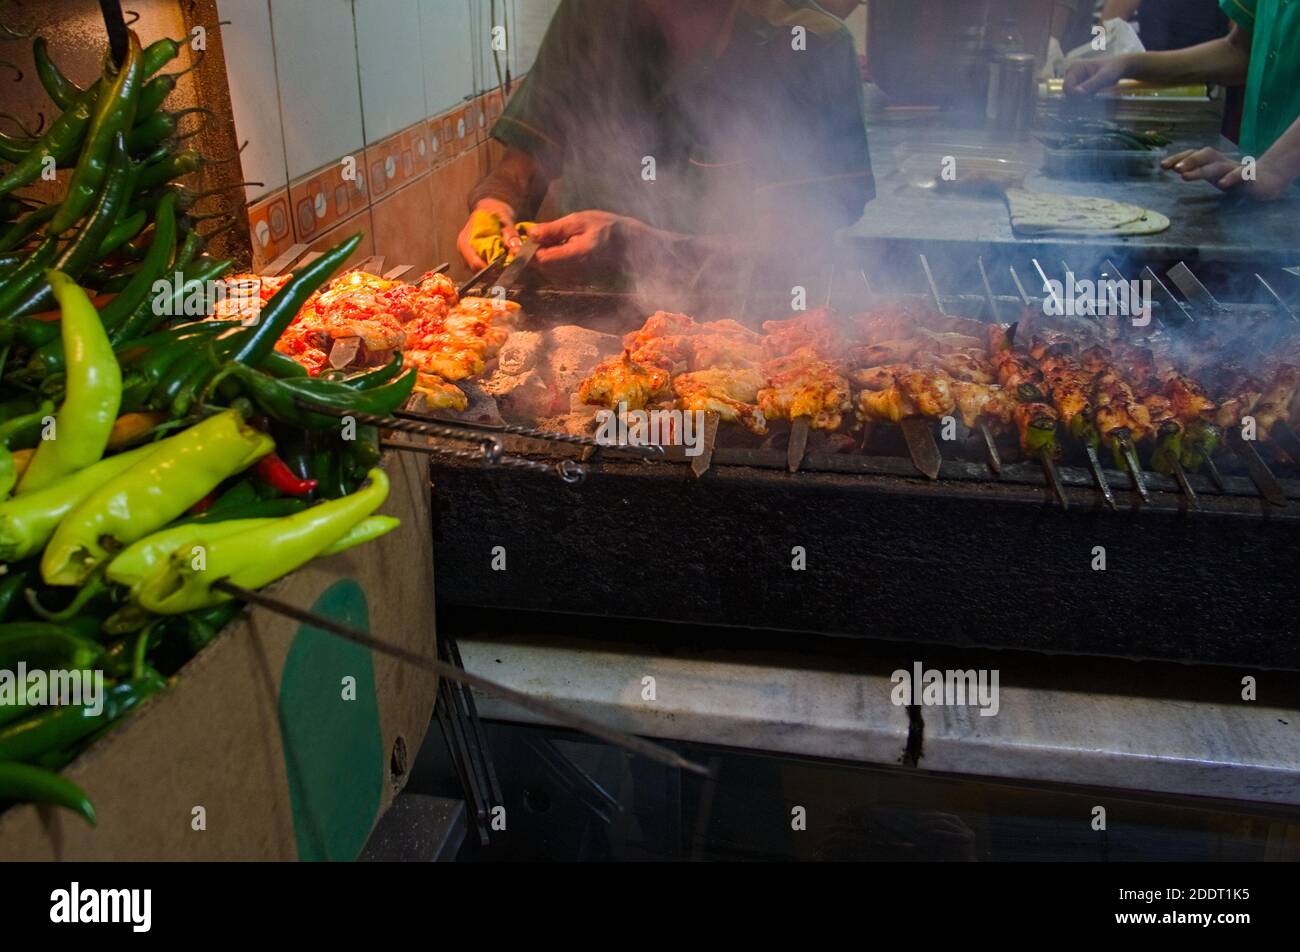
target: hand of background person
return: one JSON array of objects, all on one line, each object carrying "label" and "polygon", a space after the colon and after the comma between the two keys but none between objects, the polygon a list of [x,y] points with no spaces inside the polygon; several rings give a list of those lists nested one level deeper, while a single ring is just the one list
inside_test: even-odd
[{"label": "hand of background person", "polygon": [[1066,96],[1092,96],[1100,91],[1114,86],[1127,75],[1128,61],[1123,55],[1106,57],[1076,61],[1068,67],[1064,76],[1063,88]]},{"label": "hand of background person", "polygon": [[1227,191],[1239,189],[1252,198],[1261,201],[1273,201],[1283,196],[1291,182],[1273,169],[1266,157],[1256,162],[1253,177],[1246,179],[1246,165],[1209,147],[1196,150],[1187,150],[1167,158],[1162,163],[1163,168],[1175,170],[1186,181],[1209,181],[1221,190]]}]

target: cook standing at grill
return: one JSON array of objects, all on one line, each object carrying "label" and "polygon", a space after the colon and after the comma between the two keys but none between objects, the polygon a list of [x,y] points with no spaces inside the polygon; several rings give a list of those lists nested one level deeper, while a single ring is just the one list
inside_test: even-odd
[{"label": "cook standing at grill", "polygon": [[[1233,159],[1212,148],[1186,151],[1165,159],[1164,166],[1179,172],[1186,181],[1210,181],[1222,190],[1240,190],[1259,200],[1279,199],[1300,176],[1300,3],[1295,0],[1221,0],[1221,8],[1232,22],[1227,36],[1181,50],[1137,53],[1075,63],[1065,75],[1065,91],[1072,95],[1092,95],[1127,77],[1153,83],[1205,82],[1226,85],[1245,84],[1246,90],[1240,145],[1243,159]],[[1255,159],[1253,178],[1247,158]]]},{"label": "cook standing at grill", "polygon": [[853,39],[842,22],[818,6],[791,0],[563,0],[550,24],[533,67],[491,131],[507,148],[503,159],[469,194],[470,218],[458,239],[458,250],[471,268],[483,267],[486,248],[519,245],[515,224],[534,216],[549,188],[559,217],[533,226],[527,236],[541,246],[533,261],[547,267],[585,266],[624,255],[637,266],[699,264],[714,254],[741,256],[749,250],[782,249],[788,254],[824,246],[832,230],[855,222],[874,193],[862,104],[862,87]]}]

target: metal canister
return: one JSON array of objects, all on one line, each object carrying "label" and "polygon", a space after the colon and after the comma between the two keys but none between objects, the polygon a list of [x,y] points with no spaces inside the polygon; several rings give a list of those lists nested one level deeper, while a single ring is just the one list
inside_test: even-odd
[{"label": "metal canister", "polygon": [[986,105],[986,117],[993,128],[1004,130],[1027,130],[1034,114],[1036,98],[1036,60],[1033,55],[1024,53],[1007,53],[990,64],[989,84]]}]

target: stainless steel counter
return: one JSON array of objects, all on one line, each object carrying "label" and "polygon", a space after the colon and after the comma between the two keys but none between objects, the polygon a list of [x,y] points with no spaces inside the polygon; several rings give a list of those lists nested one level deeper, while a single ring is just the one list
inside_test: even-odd
[{"label": "stainless steel counter", "polygon": [[[1300,190],[1276,203],[1258,203],[1223,194],[1208,183],[1186,183],[1169,171],[1155,177],[1113,181],[1058,179],[1042,174],[1043,146],[1031,137],[1011,142],[941,114],[916,113],[887,117],[883,113],[868,117],[871,154],[878,196],[845,237],[855,245],[887,245],[932,253],[948,244],[964,255],[1035,254],[1056,260],[1064,256],[1081,270],[1109,254],[1144,261],[1207,261],[1255,266],[1300,264]],[[1172,227],[1160,234],[1115,240],[1096,238],[1022,238],[1013,234],[1005,201],[1000,197],[940,194],[911,186],[909,171],[932,157],[979,148],[1015,156],[1035,169],[1024,185],[1029,191],[1104,197],[1143,205],[1170,217]],[[1152,119],[1152,125],[1168,129],[1176,149],[1212,145],[1231,152],[1233,146],[1218,135],[1218,115],[1205,104],[1189,107],[1176,123]]]},{"label": "stainless steel counter", "polygon": [[[975,653],[920,649],[915,659],[901,647],[865,653],[861,644],[830,640],[818,652],[744,648],[748,633],[737,630],[735,647],[667,651],[624,643],[492,633],[462,636],[460,647],[467,670],[583,712],[623,730],[655,737],[871,764],[912,766],[951,774],[1069,784],[1300,806],[1300,703],[1293,674],[989,652]],[[999,672],[997,713],[985,717],[972,705],[925,705],[911,711],[894,703],[892,673],[919,661],[927,668],[981,668]],[[536,723],[532,715],[480,695],[480,713],[486,718]],[[1243,675],[1254,676],[1258,701],[1241,700]]]}]

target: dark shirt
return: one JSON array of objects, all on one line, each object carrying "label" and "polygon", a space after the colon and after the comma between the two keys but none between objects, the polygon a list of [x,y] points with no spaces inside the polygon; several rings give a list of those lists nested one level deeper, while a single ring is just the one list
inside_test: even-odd
[{"label": "dark shirt", "polygon": [[[533,67],[493,129],[494,138],[532,154],[547,179],[560,179],[560,213],[597,208],[634,217],[657,227],[697,234],[738,231],[761,213],[818,219],[827,228],[852,224],[874,194],[862,104],[862,88],[853,41],[843,23],[814,5],[790,0],[737,0],[727,30],[717,43],[689,61],[672,61],[667,41],[637,0],[563,0],[549,27]],[[792,27],[806,30],[806,50],[792,49]],[[653,159],[653,180],[647,179],[648,159]]]},{"label": "dark shirt", "polygon": [[1140,37],[1146,49],[1156,51],[1183,49],[1226,36],[1229,30],[1229,21],[1220,8],[1218,0],[1142,0],[1137,15]]}]

